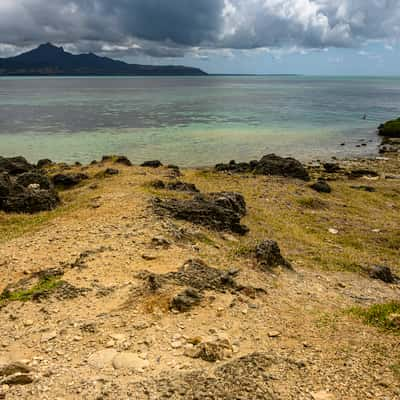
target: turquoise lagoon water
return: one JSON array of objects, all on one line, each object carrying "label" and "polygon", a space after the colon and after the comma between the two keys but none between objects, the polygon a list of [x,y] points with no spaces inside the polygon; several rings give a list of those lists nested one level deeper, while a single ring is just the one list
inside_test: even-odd
[{"label": "turquoise lagoon water", "polygon": [[[125,154],[135,163],[150,159],[157,159],[186,166],[210,165],[221,161],[254,159],[271,152],[286,156],[291,155],[304,160],[321,158],[362,156],[376,153],[378,141],[376,130],[377,124],[400,115],[400,78],[252,77],[212,77],[141,77],[19,78],[0,78],[0,156],[23,155],[33,162],[43,157],[68,162],[77,161],[88,162],[105,154]],[[364,142],[368,146],[356,147]]]}]

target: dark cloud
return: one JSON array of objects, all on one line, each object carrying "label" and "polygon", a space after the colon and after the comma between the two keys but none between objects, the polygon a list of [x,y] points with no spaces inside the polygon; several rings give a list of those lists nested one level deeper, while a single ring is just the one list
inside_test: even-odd
[{"label": "dark cloud", "polygon": [[293,47],[304,48],[345,47],[358,46],[369,40],[398,41],[400,34],[400,0],[51,0],[0,0],[0,53],[6,54],[46,41],[52,41],[78,51],[92,51],[113,55],[129,55],[144,54],[154,57],[179,57],[193,48],[218,49],[226,48],[241,49]]}]

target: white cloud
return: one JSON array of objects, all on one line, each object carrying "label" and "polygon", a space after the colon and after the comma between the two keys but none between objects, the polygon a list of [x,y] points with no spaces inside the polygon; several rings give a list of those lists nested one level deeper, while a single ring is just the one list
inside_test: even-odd
[{"label": "white cloud", "polygon": [[3,44],[0,53],[7,54],[11,48],[20,49],[46,41],[51,41],[79,49],[83,48],[104,53],[142,52],[157,57],[167,57],[180,56],[194,48],[213,49],[300,49],[321,49],[329,47],[358,47],[370,41],[381,41],[388,46],[396,44],[400,37],[400,0],[167,0],[51,0],[0,0],[0,40]]}]

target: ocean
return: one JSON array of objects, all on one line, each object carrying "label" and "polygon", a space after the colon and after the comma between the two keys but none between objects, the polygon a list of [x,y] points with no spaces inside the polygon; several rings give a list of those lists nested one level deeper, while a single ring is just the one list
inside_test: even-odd
[{"label": "ocean", "polygon": [[231,160],[248,161],[273,152],[283,156],[294,156],[304,161],[308,160],[376,155],[379,140],[375,128],[386,120],[400,116],[400,78],[271,76],[210,76],[203,77],[54,77],[0,78],[0,156],[22,155],[33,162],[41,158],[50,158],[55,161],[74,162],[89,162],[106,154],[124,154],[135,163],[155,159],[184,166],[204,166]]}]

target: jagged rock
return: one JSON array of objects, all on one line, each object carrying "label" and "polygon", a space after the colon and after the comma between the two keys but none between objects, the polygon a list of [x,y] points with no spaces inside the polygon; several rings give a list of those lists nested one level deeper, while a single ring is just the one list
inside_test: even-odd
[{"label": "jagged rock", "polygon": [[265,240],[258,244],[255,249],[257,261],[258,261],[260,265],[267,267],[274,267],[281,266],[287,268],[292,269],[291,265],[281,254],[280,249],[276,241],[270,240]]},{"label": "jagged rock", "polygon": [[190,311],[193,307],[201,303],[202,298],[201,294],[196,290],[192,288],[189,288],[184,291],[173,298],[171,302],[171,309],[177,310],[181,312],[185,312]]},{"label": "jagged rock", "polygon": [[347,174],[350,179],[356,179],[364,177],[364,176],[369,177],[379,177],[379,175],[377,172],[366,169],[356,169],[351,171]]},{"label": "jagged rock", "polygon": [[206,263],[199,259],[194,259],[186,261],[178,271],[171,272],[164,275],[163,278],[183,286],[189,286],[201,292],[208,290],[213,290],[221,292],[225,292],[227,290],[234,290],[239,288],[234,279],[237,273],[236,271],[225,271],[210,267]]},{"label": "jagged rock", "polygon": [[48,159],[42,159],[37,162],[37,167],[41,169],[44,168],[45,168],[52,165],[53,164],[52,160]]},{"label": "jagged rock", "polygon": [[16,179],[16,184],[20,185],[27,188],[29,186],[33,184],[38,184],[41,189],[49,189],[53,186],[52,185],[48,177],[42,173],[35,171],[31,171],[29,172],[23,173],[19,175]]},{"label": "jagged rock", "polygon": [[53,190],[38,190],[30,188],[25,189],[20,186],[12,187],[11,192],[4,197],[0,197],[0,209],[6,212],[25,213],[31,213],[31,214],[43,211],[48,211],[56,208],[60,201],[57,193]]},{"label": "jagged rock", "polygon": [[142,166],[140,167],[145,167],[158,168],[162,166],[163,164],[158,160],[154,160],[150,161],[146,161],[140,165]]},{"label": "jagged rock", "polygon": [[216,171],[227,171],[237,173],[248,173],[252,172],[258,175],[272,175],[297,178],[307,181],[310,180],[309,174],[303,165],[297,160],[293,158],[283,158],[274,154],[270,154],[265,156],[259,161],[254,160],[249,163],[242,162],[237,164],[233,159],[229,164],[218,164],[214,167]]},{"label": "jagged rock", "polygon": [[325,172],[330,173],[337,173],[341,171],[341,168],[339,164],[337,163],[324,163],[323,165]]},{"label": "jagged rock", "polygon": [[1,198],[5,197],[9,195],[12,189],[13,185],[9,176],[8,173],[4,173],[0,172],[0,205],[1,203]]},{"label": "jagged rock", "polygon": [[371,278],[374,279],[380,280],[386,283],[393,283],[395,282],[395,278],[390,268],[386,266],[374,266],[369,268],[368,273]]},{"label": "jagged rock", "polygon": [[246,204],[243,196],[237,193],[220,192],[207,195],[199,195],[190,200],[167,199],[163,200],[157,198],[153,200],[153,206],[157,214],[162,215],[166,214],[176,219],[189,221],[196,224],[207,226],[218,231],[231,231],[243,235],[248,232],[248,228],[240,223],[241,217],[245,215],[246,209]]},{"label": "jagged rock", "polygon": [[332,191],[332,190],[329,184],[323,179],[319,179],[316,183],[313,184],[309,187],[316,191],[320,193],[331,193]]},{"label": "jagged rock", "polygon": [[152,246],[157,247],[161,247],[166,249],[170,247],[171,246],[171,242],[165,238],[161,236],[156,236],[152,238],[151,242]]},{"label": "jagged rock", "polygon": [[186,356],[192,358],[199,358],[203,360],[208,362],[212,362],[221,361],[231,356],[233,352],[232,347],[228,340],[218,340],[214,342],[207,342],[201,343],[192,348],[186,350],[185,353]]},{"label": "jagged rock", "polygon": [[32,369],[28,366],[20,362],[10,362],[12,363],[0,364],[0,377],[2,377],[12,375],[19,373],[30,373]]},{"label": "jagged rock", "polygon": [[150,186],[153,187],[155,189],[159,190],[167,188],[166,187],[166,183],[161,180],[156,180],[152,182],[151,181]]},{"label": "jagged rock", "polygon": [[17,373],[6,377],[2,379],[0,379],[0,384],[5,385],[25,385],[30,384],[33,382],[33,378],[31,375],[24,373]]},{"label": "jagged rock", "polygon": [[31,171],[35,169],[35,166],[31,164],[23,157],[13,157],[9,158],[1,157],[0,155],[0,172],[6,172],[10,175],[16,175]]},{"label": "jagged rock", "polygon": [[309,181],[310,179],[309,175],[307,171],[303,165],[297,160],[293,158],[283,158],[278,156],[274,154],[270,154],[263,157],[258,163],[254,170],[255,174],[270,175],[275,175],[287,177],[297,178],[302,180]]},{"label": "jagged rock", "polygon": [[151,182],[151,186],[156,189],[160,190],[164,189],[176,191],[189,192],[198,193],[199,191],[195,185],[194,184],[178,181],[172,182],[167,184],[161,180],[158,180]]},{"label": "jagged rock", "polygon": [[132,164],[130,160],[125,156],[117,155],[107,155],[102,157],[102,161],[103,163],[107,162],[111,162],[127,166],[132,166]]},{"label": "jagged rock", "polygon": [[170,183],[167,184],[167,189],[170,190],[180,191],[187,192],[200,192],[194,184],[178,181]]},{"label": "jagged rock", "polygon": [[87,175],[83,173],[70,173],[68,174],[58,174],[52,177],[52,181],[53,183],[56,187],[60,187],[66,189],[73,187],[77,185],[83,181],[89,179],[88,175]]},{"label": "jagged rock", "polygon": [[98,178],[103,178],[111,176],[117,175],[121,172],[119,170],[112,168],[108,168],[104,170],[97,173],[96,173],[95,177]]}]

